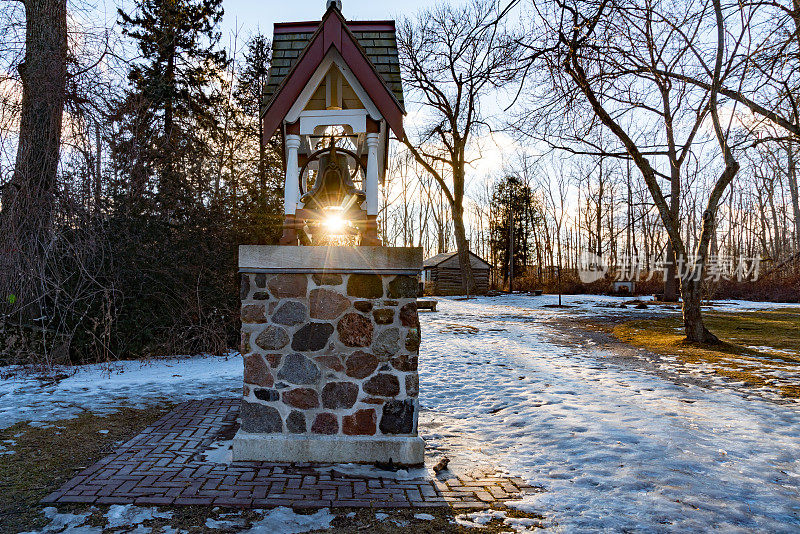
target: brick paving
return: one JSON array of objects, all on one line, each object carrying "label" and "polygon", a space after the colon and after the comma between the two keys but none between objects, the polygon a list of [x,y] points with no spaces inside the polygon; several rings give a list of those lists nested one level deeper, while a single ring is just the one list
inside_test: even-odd
[{"label": "brick paving", "polygon": [[336,465],[260,462],[237,462],[222,464],[204,460],[202,453],[221,436],[233,436],[240,399],[225,398],[192,401],[182,404],[121,446],[116,452],[83,471],[45,499],[47,503],[129,504],[146,505],[210,505],[240,507],[290,506],[294,508],[347,507],[397,508],[420,507],[485,508],[515,498],[532,489],[522,479],[495,477],[485,471],[476,470],[465,476],[444,472],[440,478],[404,480],[384,478],[367,478],[336,472]]}]

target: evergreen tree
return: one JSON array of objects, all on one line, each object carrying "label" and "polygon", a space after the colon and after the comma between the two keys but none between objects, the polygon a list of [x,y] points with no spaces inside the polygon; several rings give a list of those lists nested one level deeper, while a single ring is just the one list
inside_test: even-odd
[{"label": "evergreen tree", "polygon": [[242,201],[243,222],[252,229],[245,238],[245,242],[264,244],[275,243],[281,232],[283,217],[283,185],[284,177],[280,154],[282,149],[276,136],[269,140],[264,138],[263,124],[260,118],[265,96],[271,57],[271,43],[264,35],[256,34],[248,40],[243,60],[239,66],[234,97],[237,108],[235,119],[237,134],[242,140],[239,146],[248,146],[248,151],[238,150],[241,159],[239,177],[245,195]]},{"label": "evergreen tree", "polygon": [[496,184],[491,198],[493,218],[490,222],[490,246],[494,256],[498,259],[503,275],[504,285],[508,284],[510,277],[523,276],[529,264],[531,234],[535,221],[542,215],[537,207],[531,186],[523,183],[516,176],[507,176]]},{"label": "evergreen tree", "polygon": [[271,43],[263,34],[257,34],[248,41],[244,61],[243,68],[239,77],[237,89],[235,95],[237,103],[246,116],[256,120],[248,122],[254,126],[249,133],[258,139],[259,152],[258,167],[259,202],[266,207],[267,191],[267,144],[263,134],[263,124],[260,119],[261,109],[264,103],[271,57]]},{"label": "evergreen tree", "polygon": [[195,180],[202,172],[203,162],[207,159],[208,141],[216,135],[217,125],[214,111],[219,102],[218,81],[226,62],[225,51],[216,49],[221,34],[215,29],[223,14],[221,0],[139,0],[135,14],[128,14],[120,10],[124,34],[135,40],[142,58],[130,71],[131,92],[127,103],[137,123],[151,124],[153,135],[138,137],[134,131],[130,140],[141,145],[136,151],[140,168],[149,167],[157,176],[156,206],[161,213],[173,218],[185,215],[186,210],[203,197],[202,181]]}]

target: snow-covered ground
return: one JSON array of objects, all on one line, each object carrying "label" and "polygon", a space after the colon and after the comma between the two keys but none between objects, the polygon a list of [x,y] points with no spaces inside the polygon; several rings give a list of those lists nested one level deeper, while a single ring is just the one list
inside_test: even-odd
[{"label": "snow-covered ground", "polygon": [[[703,531],[707,530],[793,532],[800,530],[800,404],[779,404],[747,395],[721,384],[708,388],[677,384],[620,362],[602,349],[558,340],[564,334],[544,322],[556,313],[616,313],[615,308],[595,307],[596,302],[613,304],[614,298],[570,297],[564,301],[577,307],[569,309],[542,308],[552,297],[512,297],[440,302],[440,312],[424,316],[424,340],[421,359],[421,400],[426,410],[425,437],[432,441],[466,438],[513,473],[546,490],[527,498],[521,508],[545,514],[555,531]],[[735,308],[740,303],[728,302],[719,308]],[[629,307],[624,313],[640,312]]]},{"label": "snow-covered ground", "polygon": [[[243,367],[241,357],[236,354],[226,357],[205,357],[181,358],[143,362],[130,361],[111,364],[86,365],[70,371],[72,375],[60,381],[55,381],[23,375],[0,381],[0,428],[6,428],[20,421],[32,421],[37,423],[74,417],[84,411],[103,414],[115,411],[120,407],[141,407],[163,400],[174,402],[210,397],[241,394]],[[9,372],[9,367],[0,371]]]},{"label": "snow-covered ground", "polygon": [[[617,358],[587,338],[575,344],[575,335],[547,320],[559,316],[627,314],[679,313],[659,306],[643,310],[618,307],[625,299],[589,296],[564,297],[567,309],[548,308],[556,297],[511,296],[467,300],[441,299],[438,312],[422,314],[423,341],[420,359],[421,395],[421,432],[432,447],[492,462],[544,489],[517,505],[542,514],[553,531],[747,531],[800,532],[800,404],[772,402],[717,381],[709,387],[674,381]],[[172,401],[239,393],[241,382],[241,358],[197,358],[104,366],[86,366],[71,377],[54,384],[21,377],[0,381],[0,426],[6,427],[18,421],[46,422],[76,415],[85,409],[103,414],[120,406],[139,406],[165,399]],[[730,302],[716,303],[716,309],[767,309],[783,305]]]}]

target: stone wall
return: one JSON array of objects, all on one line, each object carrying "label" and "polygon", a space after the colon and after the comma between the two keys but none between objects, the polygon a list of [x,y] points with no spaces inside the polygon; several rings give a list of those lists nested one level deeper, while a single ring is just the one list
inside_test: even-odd
[{"label": "stone wall", "polygon": [[244,394],[241,411],[242,431],[249,433],[331,436],[416,436],[419,386],[417,369],[420,329],[416,303],[417,278],[409,275],[355,274],[245,274],[241,275],[242,353],[244,357]]}]

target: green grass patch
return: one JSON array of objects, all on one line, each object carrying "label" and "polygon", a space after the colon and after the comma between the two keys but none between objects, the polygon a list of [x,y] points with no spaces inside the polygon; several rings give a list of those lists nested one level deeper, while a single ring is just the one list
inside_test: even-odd
[{"label": "green grass patch", "polygon": [[[81,470],[112,453],[116,445],[129,439],[167,412],[172,406],[162,405],[157,407],[142,409],[124,408],[106,417],[85,413],[73,419],[54,421],[48,424],[53,426],[38,428],[22,422],[0,431],[0,440],[13,440],[14,444],[5,446],[16,453],[0,456],[0,532],[7,533],[26,531],[42,527],[47,522],[41,512],[45,505],[40,504],[40,500],[57,489]],[[86,509],[84,505],[74,509]]]},{"label": "green grass patch", "polygon": [[755,386],[768,386],[776,389],[785,397],[800,398],[800,384],[770,376],[772,372],[800,369],[800,308],[781,308],[776,310],[731,312],[707,311],[703,315],[707,328],[723,341],[718,345],[706,345],[687,342],[684,335],[682,318],[678,317],[628,321],[613,327],[612,332],[617,338],[629,344],[661,354],[674,356],[686,364],[708,364],[717,374]]}]

